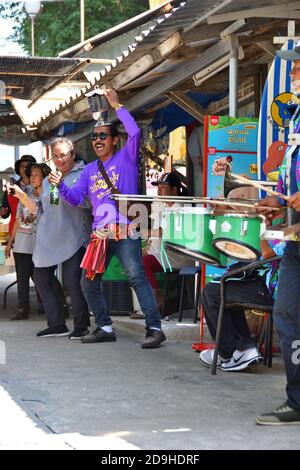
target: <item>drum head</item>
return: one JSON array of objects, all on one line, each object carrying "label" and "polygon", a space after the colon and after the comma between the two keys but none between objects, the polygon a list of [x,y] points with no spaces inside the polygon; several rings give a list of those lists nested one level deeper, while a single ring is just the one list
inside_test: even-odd
[{"label": "drum head", "polygon": [[254,261],[258,259],[261,254],[255,250],[252,246],[234,241],[230,239],[216,239],[213,243],[218,250],[226,255],[231,258],[244,261]]},{"label": "drum head", "polygon": [[176,251],[196,260],[206,264],[209,264],[215,266],[219,266],[219,259],[217,258],[211,257],[208,255],[202,252],[198,251],[190,250],[182,246],[173,244],[169,242],[166,242],[165,246],[169,249]]}]

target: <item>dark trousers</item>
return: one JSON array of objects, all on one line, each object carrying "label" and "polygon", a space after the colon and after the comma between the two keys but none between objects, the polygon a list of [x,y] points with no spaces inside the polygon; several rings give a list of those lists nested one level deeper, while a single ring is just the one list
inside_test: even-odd
[{"label": "dark trousers", "polygon": [[[244,313],[242,310],[225,308],[222,326],[222,332],[219,349],[220,355],[224,358],[230,358],[235,350],[237,349],[242,351],[256,346],[255,340],[251,336]],[[254,280],[242,281],[226,281],[226,304],[244,304],[273,305],[273,300],[265,284],[262,279],[258,278]],[[202,303],[208,328],[213,339],[215,340],[220,304],[220,283],[209,282],[202,291]]]},{"label": "dark trousers", "polygon": [[[147,328],[161,328],[161,321],[160,316],[154,296],[153,291],[146,277],[143,264],[141,245],[140,239],[135,240],[128,237],[119,241],[109,240],[108,251],[106,261],[107,266],[113,255],[117,256],[123,266],[129,281],[135,291],[141,308],[146,318],[146,324]],[[107,305],[104,296],[102,288],[102,275],[98,273],[93,280],[87,279],[84,270],[82,278],[82,285],[84,294],[91,311],[95,314],[96,326],[100,327],[112,324]]]},{"label": "dark trousers", "polygon": [[287,379],[287,383],[286,390],[288,398],[288,405],[293,408],[300,411],[300,242],[288,242],[286,249],[280,264],[279,279],[277,296],[273,311],[274,322],[276,326],[280,341],[282,354],[284,361]]},{"label": "dark trousers", "polygon": [[[72,310],[74,321],[74,326],[76,329],[85,330],[90,324],[88,308],[80,287],[81,271],[80,264],[84,253],[84,249],[82,246],[71,258],[62,263],[64,276],[64,283],[70,295],[72,304]],[[49,266],[51,267],[39,268],[35,267],[34,274],[35,281],[43,303],[49,327],[55,327],[65,325],[64,311],[62,303],[62,299],[57,292],[53,285],[54,274],[57,266]]]},{"label": "dark trousers", "polygon": [[34,266],[32,260],[32,254],[19,253],[13,252],[15,262],[17,283],[18,307],[19,308],[25,311],[29,314],[30,312],[30,300],[29,289],[30,277],[33,281],[33,276]]}]

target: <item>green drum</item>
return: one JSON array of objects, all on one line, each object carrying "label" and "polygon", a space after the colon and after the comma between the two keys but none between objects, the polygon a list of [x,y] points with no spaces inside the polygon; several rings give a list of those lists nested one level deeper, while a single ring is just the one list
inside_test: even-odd
[{"label": "green drum", "polygon": [[216,266],[219,266],[219,253],[216,248],[212,245],[212,240],[213,234],[210,228],[212,217],[212,210],[204,208],[186,207],[187,208],[165,209],[163,216],[163,232],[162,239],[165,247],[173,249],[202,262]]},{"label": "green drum", "polygon": [[222,253],[233,259],[248,261],[253,261],[257,259],[261,256],[260,243],[260,238],[265,229],[264,218],[256,215],[252,216],[241,214],[226,214],[226,215],[215,216],[215,225],[213,228],[213,245]]}]

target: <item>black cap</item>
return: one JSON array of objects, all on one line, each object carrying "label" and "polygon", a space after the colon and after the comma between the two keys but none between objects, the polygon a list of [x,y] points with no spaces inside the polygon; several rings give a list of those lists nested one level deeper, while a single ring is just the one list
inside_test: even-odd
[{"label": "black cap", "polygon": [[20,177],[20,166],[22,162],[36,163],[36,159],[31,155],[23,155],[20,159],[15,162],[15,171]]},{"label": "black cap", "polygon": [[180,188],[182,186],[180,178],[179,178],[175,172],[170,172],[172,173],[166,173],[161,176],[158,180],[151,183],[152,185],[157,186],[162,183],[167,183],[174,187]]}]

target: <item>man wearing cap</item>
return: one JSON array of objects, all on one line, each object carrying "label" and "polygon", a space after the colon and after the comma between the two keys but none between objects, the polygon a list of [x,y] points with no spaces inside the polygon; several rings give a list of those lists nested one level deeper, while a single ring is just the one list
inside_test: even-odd
[{"label": "man wearing cap", "polygon": [[[162,306],[164,299],[164,293],[159,289],[155,274],[163,271],[163,267],[161,264],[161,251],[163,222],[162,221],[162,211],[165,204],[161,202],[152,204],[152,212],[150,216],[152,220],[151,235],[144,251],[143,258],[146,275],[152,287],[159,307]],[[183,186],[179,177],[175,172],[170,172],[162,175],[158,180],[151,183],[154,186],[158,186],[158,196],[177,197],[188,195],[187,187]],[[193,260],[181,254],[174,251],[168,253],[168,260],[171,266],[178,269],[183,267],[194,266]],[[174,208],[178,207],[182,207],[182,203],[171,201],[166,203],[169,206]]]},{"label": "man wearing cap", "polygon": [[[300,242],[289,241],[281,261],[279,275],[278,293],[273,312],[274,321],[280,339],[281,349],[284,361],[287,379],[286,391],[288,400],[273,412],[259,416],[256,421],[261,425],[273,425],[300,424],[300,288]],[[280,173],[277,191],[290,196],[287,206],[292,210],[292,224],[300,223],[300,106],[298,102],[290,123],[289,145],[287,148],[283,162],[280,168]],[[290,74],[291,78],[291,90],[299,99],[300,93],[300,41],[292,51],[279,51],[278,54],[282,59],[294,61]],[[272,207],[281,207],[284,201],[274,198],[267,198],[259,203],[270,206],[270,211],[267,215],[270,219],[273,215]]]},{"label": "man wearing cap", "polygon": [[[90,309],[94,314],[97,327],[95,331],[80,340],[84,343],[90,343],[116,341],[116,337],[112,327],[112,323],[103,294],[101,281],[102,275],[112,256],[116,255],[122,263],[130,283],[133,287],[146,318],[146,339],[142,344],[142,348],[157,348],[166,338],[161,329],[161,322],[159,313],[151,287],[145,275],[143,265],[140,239],[135,239],[129,235],[129,219],[118,210],[115,201],[111,200],[112,188],[109,184],[123,194],[138,194],[138,167],[140,130],[132,117],[119,101],[118,94],[114,90],[108,89],[103,92],[111,107],[115,109],[117,116],[123,124],[128,135],[125,146],[119,151],[114,150],[119,140],[115,126],[108,122],[97,122],[91,137],[92,143],[97,159],[86,166],[82,173],[78,182],[70,189],[61,179],[59,175],[52,173],[50,177],[50,182],[59,185],[59,195],[75,207],[88,196],[92,206],[94,219],[92,239],[82,263],[85,269],[82,279],[83,291]],[[103,175],[103,167],[111,183]]]}]

